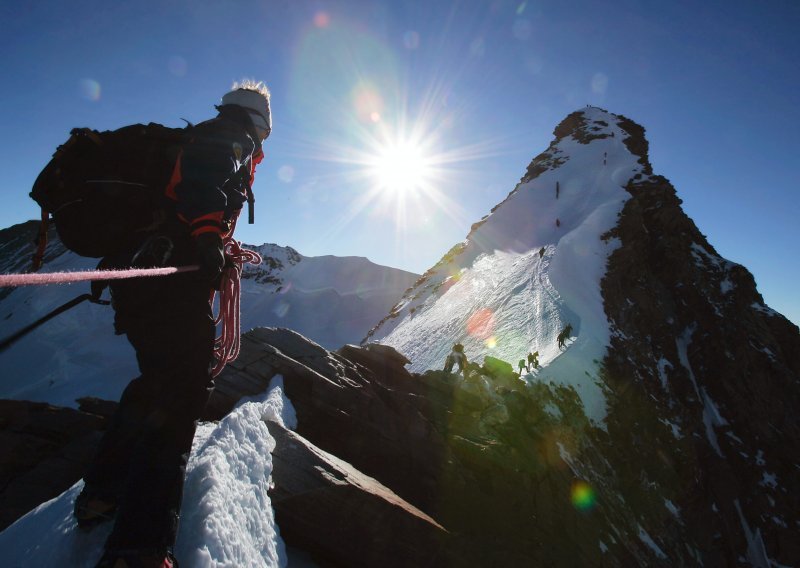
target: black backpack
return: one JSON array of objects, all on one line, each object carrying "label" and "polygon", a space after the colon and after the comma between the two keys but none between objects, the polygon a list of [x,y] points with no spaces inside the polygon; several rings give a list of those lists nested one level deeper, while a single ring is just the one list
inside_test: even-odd
[{"label": "black backpack", "polygon": [[[36,179],[30,195],[42,208],[43,232],[50,214],[59,236],[65,246],[80,255],[90,257],[103,257],[118,251],[136,237],[138,232],[145,232],[163,221],[166,202],[164,191],[169,183],[179,154],[191,126],[184,128],[170,128],[154,123],[127,126],[117,130],[100,132],[86,128],[72,129],[70,138],[56,150],[51,160]],[[40,242],[40,256],[44,245]]]}]

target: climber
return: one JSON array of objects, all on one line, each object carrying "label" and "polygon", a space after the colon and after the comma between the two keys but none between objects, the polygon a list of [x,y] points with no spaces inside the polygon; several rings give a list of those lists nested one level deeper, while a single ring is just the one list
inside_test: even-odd
[{"label": "climber", "polygon": [[265,84],[245,80],[223,96],[216,117],[193,127],[176,161],[172,178],[164,193],[170,205],[165,211],[166,220],[152,232],[142,234],[137,242],[102,261],[104,267],[197,264],[201,270],[159,279],[114,280],[110,286],[114,304],[116,333],[125,334],[135,350],[141,375],[126,386],[115,414],[84,477],[85,484],[75,503],[74,514],[80,527],[89,528],[102,521],[115,519],[98,567],[172,568],[176,564],[172,553],[178,525],[186,465],[197,424],[213,387],[209,368],[213,361],[215,327],[209,300],[211,290],[218,287],[226,259],[223,240],[230,238],[238,215],[248,198],[256,164],[263,158],[262,144],[271,132],[270,94]]},{"label": "climber", "polygon": [[523,371],[529,372],[529,369],[526,363],[525,359],[520,359],[518,364],[519,370],[519,375],[523,375]]},{"label": "climber", "polygon": [[448,373],[451,373],[454,364],[458,364],[458,372],[463,373],[464,377],[467,378],[467,372],[468,362],[465,354],[463,345],[459,343],[455,343],[452,350],[446,359],[444,371]]},{"label": "climber", "polygon": [[532,353],[529,353],[527,357],[527,368],[529,373],[533,369],[535,370],[539,368],[539,364],[538,359],[539,353],[540,352],[536,351]]},{"label": "climber", "polygon": [[568,323],[563,330],[559,333],[557,337],[558,345],[559,349],[565,347],[565,342],[570,336],[572,331],[572,327],[570,323]]}]

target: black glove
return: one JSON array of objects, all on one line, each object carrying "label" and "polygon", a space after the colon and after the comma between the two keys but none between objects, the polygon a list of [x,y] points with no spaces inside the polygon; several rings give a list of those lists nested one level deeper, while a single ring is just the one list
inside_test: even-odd
[{"label": "black glove", "polygon": [[207,232],[199,234],[196,239],[198,263],[199,266],[198,277],[212,285],[217,288],[222,271],[225,265],[225,257],[222,239],[219,234],[211,232]]}]

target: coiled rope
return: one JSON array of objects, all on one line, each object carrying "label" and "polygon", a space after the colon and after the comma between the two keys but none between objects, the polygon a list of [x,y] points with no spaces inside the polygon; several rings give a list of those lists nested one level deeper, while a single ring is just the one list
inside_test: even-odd
[{"label": "coiled rope", "polygon": [[[220,335],[214,340],[214,353],[215,361],[211,371],[211,376],[216,377],[228,363],[236,359],[239,355],[241,332],[240,320],[241,313],[240,309],[241,273],[245,263],[256,265],[262,263],[262,258],[257,252],[242,248],[240,242],[230,237],[225,237],[224,248],[229,264],[223,271],[220,289],[218,314],[215,318],[215,325],[220,326]],[[213,306],[216,292],[212,290],[210,300]]]},{"label": "coiled rope", "polygon": [[[257,265],[262,262],[262,258],[257,252],[242,248],[240,242],[227,236],[224,241],[224,248],[228,262],[221,279],[218,312],[215,318],[215,325],[220,327],[220,335],[214,339],[214,361],[211,373],[212,377],[216,377],[228,363],[236,359],[239,355],[241,342],[240,309],[241,273],[245,263]],[[198,270],[198,265],[140,269],[136,268],[116,270],[99,270],[76,272],[36,273],[0,275],[0,287],[14,287],[30,285],[59,284],[98,280],[111,280],[133,278],[165,276]],[[19,339],[46,321],[86,300],[92,299],[91,295],[85,294],[59,308],[10,337],[0,342],[0,351],[4,350]],[[216,293],[212,289],[209,300],[213,307]]]}]

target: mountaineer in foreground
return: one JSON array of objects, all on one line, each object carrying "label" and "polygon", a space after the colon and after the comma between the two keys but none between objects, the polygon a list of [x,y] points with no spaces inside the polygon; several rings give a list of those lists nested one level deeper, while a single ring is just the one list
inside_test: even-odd
[{"label": "mountaineer in foreground", "polygon": [[141,375],[129,384],[122,395],[118,409],[84,478],[85,485],[75,504],[74,515],[82,528],[116,517],[99,567],[173,568],[177,564],[171,552],[177,533],[186,465],[198,421],[213,387],[210,367],[214,362],[215,328],[209,297],[219,286],[226,263],[225,245],[231,240],[237,218],[245,202],[252,204],[251,182],[263,154],[261,146],[271,131],[270,94],[264,84],[246,81],[223,96],[217,117],[187,129],[168,185],[164,189],[163,221],[151,230],[142,231],[121,250],[104,258],[102,267],[149,267],[196,264],[200,270],[166,277],[113,281],[110,285],[114,305],[116,333],[125,334],[135,350]]}]

